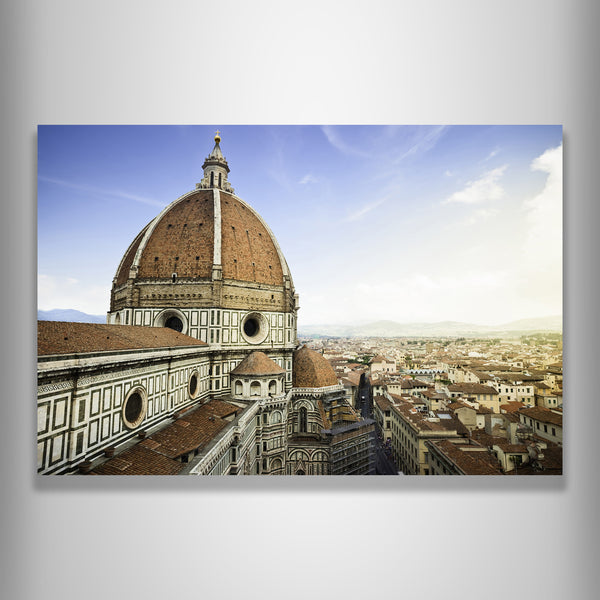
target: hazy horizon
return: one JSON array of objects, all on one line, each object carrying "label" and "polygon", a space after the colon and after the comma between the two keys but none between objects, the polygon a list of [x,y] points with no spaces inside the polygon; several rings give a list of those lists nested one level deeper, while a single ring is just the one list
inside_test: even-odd
[{"label": "hazy horizon", "polygon": [[[345,322],[298,323],[299,328],[317,327],[326,326],[337,326],[342,327],[359,326],[387,322],[403,325],[434,324],[447,323],[461,323],[483,327],[495,327],[521,321],[544,320],[558,318],[562,318],[562,314],[554,314],[535,317],[525,317],[512,320],[494,323],[479,323],[472,321],[458,321],[446,319],[442,319],[434,321],[404,321],[402,322],[391,319],[365,319],[355,320],[351,323]],[[69,308],[55,308],[51,309],[38,309],[38,312],[49,313],[61,311],[75,311],[90,317],[105,318],[107,313],[86,313],[77,309]]]}]

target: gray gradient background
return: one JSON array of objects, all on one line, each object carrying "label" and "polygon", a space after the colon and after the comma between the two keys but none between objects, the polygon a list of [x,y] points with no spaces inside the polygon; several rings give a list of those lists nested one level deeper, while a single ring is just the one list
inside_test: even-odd
[{"label": "gray gradient background", "polygon": [[[2,564],[0,596],[7,599],[234,598],[376,597],[431,598],[594,598],[598,581],[597,450],[598,398],[591,379],[598,369],[597,257],[598,99],[598,3],[590,1],[420,2],[301,2],[290,7],[278,2],[33,1],[3,2],[0,9],[2,219],[1,228],[3,344],[0,455],[1,466]],[[36,478],[34,441],[36,266],[36,125],[52,123],[203,123],[219,125],[245,123],[564,124],[564,250],[566,445],[565,477],[537,479],[425,478],[338,479],[236,478],[176,479]]]}]

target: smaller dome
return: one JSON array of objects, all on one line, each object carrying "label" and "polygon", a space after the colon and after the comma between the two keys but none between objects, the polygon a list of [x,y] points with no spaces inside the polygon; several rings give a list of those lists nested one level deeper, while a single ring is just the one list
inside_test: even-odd
[{"label": "smaller dome", "polygon": [[334,370],[330,363],[319,353],[304,346],[294,352],[293,363],[293,386],[303,388],[315,388],[326,387],[338,384],[338,380]]},{"label": "smaller dome", "polygon": [[285,370],[283,369],[263,352],[255,351],[250,354],[238,365],[231,371],[232,375],[240,376],[245,375],[257,376],[278,375],[285,373]]}]

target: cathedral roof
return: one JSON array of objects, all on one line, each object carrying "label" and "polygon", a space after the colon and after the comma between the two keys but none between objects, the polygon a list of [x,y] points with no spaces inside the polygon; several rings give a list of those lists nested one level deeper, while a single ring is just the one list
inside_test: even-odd
[{"label": "cathedral roof", "polygon": [[118,456],[111,459],[95,468],[90,475],[176,475],[181,471],[182,467],[181,463],[153,450],[142,444],[138,444],[126,450]]},{"label": "cathedral roof", "polygon": [[259,351],[255,351],[250,354],[238,365],[231,371],[231,374],[236,375],[277,375],[285,373],[285,370],[282,368],[264,353]]},{"label": "cathedral roof", "polygon": [[332,365],[319,353],[304,346],[294,352],[293,371],[293,387],[300,387],[317,388],[330,386],[338,384],[338,380]]},{"label": "cathedral roof", "polygon": [[114,325],[70,322],[38,321],[38,355],[65,354],[75,354],[93,352],[193,346],[206,346],[206,343],[168,328],[164,328],[123,325]]},{"label": "cathedral roof", "polygon": [[187,413],[171,424],[156,432],[134,446],[91,470],[91,475],[170,475],[179,474],[185,465],[175,460],[179,456],[204,447],[214,439],[229,423],[228,417],[235,415],[241,408],[223,401],[212,399],[207,404]]},{"label": "cathedral roof", "polygon": [[222,279],[252,282],[271,285],[283,285],[284,275],[289,275],[289,270],[275,238],[265,223],[251,207],[238,197],[222,190],[217,193],[212,189],[198,189],[174,201],[138,234],[126,252],[116,273],[115,286],[125,284],[129,278],[140,280],[170,279],[174,273],[180,278],[201,279],[211,279],[214,265],[222,268]]}]

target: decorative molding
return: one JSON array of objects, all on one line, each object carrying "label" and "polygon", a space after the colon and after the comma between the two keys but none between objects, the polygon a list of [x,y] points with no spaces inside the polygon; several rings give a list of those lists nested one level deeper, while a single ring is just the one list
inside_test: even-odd
[{"label": "decorative molding", "polygon": [[49,384],[38,386],[38,401],[41,395],[51,392],[62,391],[74,388],[74,380],[65,380],[65,381]]}]

